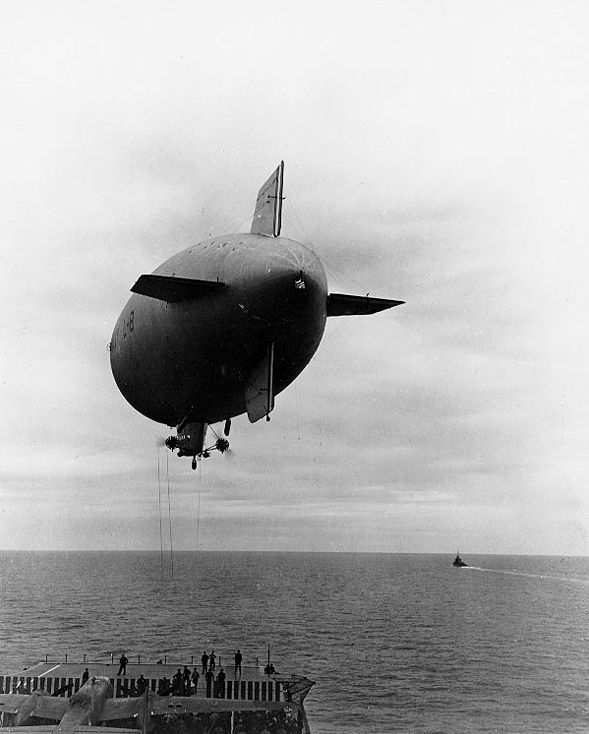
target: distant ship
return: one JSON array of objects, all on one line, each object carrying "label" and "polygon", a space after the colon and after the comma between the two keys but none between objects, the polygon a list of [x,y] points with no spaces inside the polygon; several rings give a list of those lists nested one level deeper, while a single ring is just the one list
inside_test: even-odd
[{"label": "distant ship", "polygon": [[455,567],[467,567],[468,565],[461,558],[458,552],[452,564]]},{"label": "distant ship", "polygon": [[[302,676],[278,674],[270,662],[263,670],[258,663],[243,667],[243,674],[229,666],[227,672],[209,673],[191,678],[191,671],[186,662],[187,679],[181,671],[184,664],[129,662],[129,671],[119,676],[113,663],[87,662],[84,655],[84,663],[46,661],[7,675],[0,675],[0,726],[6,734],[118,734],[230,734],[267,730],[291,734],[311,734],[303,703],[314,682]],[[196,671],[193,658],[189,665]]]}]

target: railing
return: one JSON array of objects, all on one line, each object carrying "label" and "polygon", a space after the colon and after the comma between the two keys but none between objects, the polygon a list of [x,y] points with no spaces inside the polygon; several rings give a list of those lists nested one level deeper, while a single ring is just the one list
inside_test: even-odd
[{"label": "railing", "polygon": [[[264,680],[227,680],[221,685],[216,682],[203,682],[199,694],[198,687],[193,693],[202,699],[204,690],[204,698],[215,698],[239,700],[272,701],[280,701],[283,694],[281,683],[272,679]],[[32,677],[19,675],[15,676],[0,676],[0,693],[24,693],[29,694],[37,690],[44,691],[54,697],[69,697],[78,691],[82,685],[80,677]],[[128,677],[120,678],[110,678],[114,698],[122,698],[131,697],[136,689],[137,679]],[[153,692],[161,691],[165,683],[164,678],[150,678],[145,679],[145,684]]]},{"label": "railing", "polygon": [[[73,664],[77,663],[84,664],[118,664],[119,654],[111,653],[109,658],[102,659],[99,657],[90,657],[85,652],[80,660],[79,656],[73,656],[68,653],[61,655],[56,655],[53,653],[46,653],[44,657],[44,662],[56,664],[68,663]],[[190,655],[190,661],[184,658],[179,658],[165,654],[153,660],[142,658],[141,654],[128,656],[128,664],[151,664],[188,665],[200,667],[201,661],[200,655]],[[242,662],[243,667],[248,666],[260,667],[260,659],[257,657],[248,661],[244,658]],[[233,666],[233,656],[229,655],[226,659],[225,666]],[[222,667],[222,655],[216,657],[216,667]]]}]

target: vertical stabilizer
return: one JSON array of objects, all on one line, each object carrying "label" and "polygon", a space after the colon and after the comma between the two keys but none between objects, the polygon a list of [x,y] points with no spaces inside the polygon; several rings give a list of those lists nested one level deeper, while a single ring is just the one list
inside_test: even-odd
[{"label": "vertical stabilizer", "polygon": [[274,343],[270,343],[266,349],[266,353],[260,362],[253,371],[245,385],[245,395],[246,407],[249,420],[253,423],[265,416],[269,421],[269,413],[274,409]]},{"label": "vertical stabilizer", "polygon": [[276,169],[262,186],[258,194],[251,229],[251,234],[262,234],[270,236],[279,236],[281,228],[282,198],[284,162],[282,160],[280,164]]}]

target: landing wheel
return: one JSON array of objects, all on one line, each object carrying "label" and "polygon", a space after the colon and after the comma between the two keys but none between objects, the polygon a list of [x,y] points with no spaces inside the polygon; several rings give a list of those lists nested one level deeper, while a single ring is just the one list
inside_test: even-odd
[{"label": "landing wheel", "polygon": [[197,463],[196,458],[193,458],[192,463],[192,469],[195,470],[196,470],[197,466]]}]

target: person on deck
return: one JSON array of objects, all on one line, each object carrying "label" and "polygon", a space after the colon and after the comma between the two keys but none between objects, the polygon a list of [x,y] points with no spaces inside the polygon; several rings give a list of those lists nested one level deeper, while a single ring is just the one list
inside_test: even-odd
[{"label": "person on deck", "polygon": [[200,677],[196,667],[194,667],[194,669],[191,675],[192,684],[194,687],[194,693],[196,696],[198,684],[199,678]]},{"label": "person on deck", "polygon": [[209,657],[209,670],[214,671],[216,666],[216,656],[215,654],[213,649]]},{"label": "person on deck", "polygon": [[158,687],[157,693],[162,696],[166,696],[170,694],[172,687],[168,678],[165,675],[160,681]]},{"label": "person on deck", "polygon": [[188,696],[190,695],[191,673],[190,669],[185,665],[182,673],[183,677],[184,689],[184,694],[182,695]]},{"label": "person on deck", "polygon": [[211,697],[212,687],[214,677],[214,673],[210,670],[208,670],[205,677],[206,677],[206,697],[210,698]]},{"label": "person on deck", "polygon": [[119,663],[120,661],[120,666],[117,674],[118,676],[122,675],[126,675],[126,669],[128,661],[128,659],[125,655],[125,653],[123,653],[120,658]]},{"label": "person on deck", "polygon": [[239,648],[234,657],[235,664],[234,667],[234,676],[237,677],[238,671],[241,677],[242,671],[242,661],[243,657]]},{"label": "person on deck", "polygon": [[217,685],[216,698],[225,698],[225,685],[226,675],[222,667],[221,667],[219,672],[217,676]]},{"label": "person on deck", "polygon": [[208,663],[209,657],[206,652],[205,650],[201,658],[202,668],[202,674],[205,675],[208,669]]},{"label": "person on deck", "polygon": [[180,668],[178,668],[176,673],[173,677],[173,692],[180,696],[183,695],[183,679],[182,672]]}]

